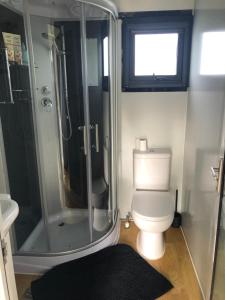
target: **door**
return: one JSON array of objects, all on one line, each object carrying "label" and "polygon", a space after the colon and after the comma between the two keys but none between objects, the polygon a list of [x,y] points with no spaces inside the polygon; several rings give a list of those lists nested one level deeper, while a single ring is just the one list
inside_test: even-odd
[{"label": "door", "polygon": [[183,216],[183,229],[205,299],[209,299],[211,287],[214,261],[216,235],[218,220],[218,213],[221,200],[221,178],[224,155],[224,145],[225,133],[224,126],[225,88],[224,84],[225,74],[225,69],[221,62],[224,61],[224,52],[222,44],[224,37],[225,20],[224,13],[218,3],[214,6],[211,1],[197,0],[196,7],[193,34],[190,81],[190,86],[187,111],[187,124],[185,146],[184,173]]},{"label": "door", "polygon": [[95,16],[93,19],[93,12],[88,5],[84,5],[85,19],[85,38],[87,61],[87,74],[88,114],[90,146],[91,169],[90,178],[90,189],[92,224],[93,240],[97,240],[107,232],[112,223],[112,217],[113,213],[112,208],[111,171],[111,147],[112,143],[111,136],[111,106],[110,81],[109,52],[110,19],[109,14],[99,9],[95,8]]},{"label": "door", "polygon": [[[213,274],[213,278],[211,294],[211,299],[214,300],[224,300],[225,290],[224,282],[225,278],[225,214],[224,185],[224,181],[222,185],[223,189],[223,195],[220,203],[219,214],[218,224],[217,231],[217,237],[214,262]],[[224,180],[224,175],[223,177],[223,182]]]}]

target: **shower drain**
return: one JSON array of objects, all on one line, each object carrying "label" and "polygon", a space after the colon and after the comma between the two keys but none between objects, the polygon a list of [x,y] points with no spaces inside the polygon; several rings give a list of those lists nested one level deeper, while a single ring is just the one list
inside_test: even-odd
[{"label": "shower drain", "polygon": [[65,223],[63,222],[57,225],[60,227],[61,227],[65,225]]}]

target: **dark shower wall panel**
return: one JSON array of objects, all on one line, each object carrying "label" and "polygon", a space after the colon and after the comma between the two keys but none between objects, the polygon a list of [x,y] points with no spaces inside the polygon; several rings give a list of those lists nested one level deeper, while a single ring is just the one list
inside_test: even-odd
[{"label": "dark shower wall panel", "polygon": [[11,86],[12,84],[13,96],[15,103],[16,101],[16,100],[24,102],[30,102],[31,96],[29,84],[29,70],[27,65],[23,65],[11,64],[10,66]]},{"label": "dark shower wall panel", "polygon": [[[65,143],[68,143],[67,148],[68,146],[68,162],[67,162],[70,180],[70,186],[79,197],[86,205],[87,201],[87,197],[86,192],[87,188],[86,179],[86,160],[84,155],[83,144],[83,131],[77,128],[84,125],[83,96],[81,54],[80,42],[81,38],[80,33],[80,22],[68,22],[64,24],[62,23],[60,24],[65,26],[64,27],[66,50],[66,60],[68,93],[69,101],[69,106],[71,117],[73,131],[72,138],[68,142],[64,141],[64,149],[65,147]],[[65,152],[64,157],[65,159]]]},{"label": "dark shower wall panel", "polygon": [[[41,209],[39,185],[35,142],[31,98],[29,76],[29,70],[27,65],[20,65],[12,62],[9,67],[10,73],[14,104],[0,104],[0,114],[2,126],[5,151],[11,197],[18,203],[20,211],[18,217],[15,222],[15,228],[17,244],[18,249],[24,243],[41,218]],[[21,40],[25,45],[25,37],[23,20],[22,16],[0,5],[0,47],[4,46],[2,35],[2,31],[21,35]]]},{"label": "dark shower wall panel", "polygon": [[99,153],[96,153],[96,149],[95,130],[91,130],[91,134],[92,154],[92,175],[93,179],[101,177],[104,173],[103,152],[103,117],[102,119],[103,113],[103,100],[102,89],[98,86],[96,87],[89,87],[89,101],[90,117],[90,121],[91,125],[95,126],[95,124],[98,124],[99,128]]},{"label": "dark shower wall panel", "polygon": [[[17,238],[18,247],[20,247],[31,232],[41,217],[41,212],[39,188],[39,184],[37,176],[37,170],[34,139],[33,135],[32,120],[30,119],[32,111],[31,110],[27,103],[14,103],[16,104],[1,106],[0,109],[0,113],[2,124],[4,142],[8,172],[11,197],[16,200],[20,209],[20,213],[15,223],[15,227],[18,239]],[[23,230],[21,230],[21,224],[23,224]],[[23,213],[26,211],[25,216]]]},{"label": "dark shower wall panel", "polygon": [[[86,170],[86,157],[84,153],[84,147],[83,130],[80,128],[85,125],[84,117],[84,113],[82,73],[82,62],[81,43],[80,22],[73,21],[71,22],[56,22],[55,24],[59,29],[62,25],[64,29],[65,46],[66,50],[66,62],[67,80],[69,104],[69,108],[72,124],[73,133],[71,138],[67,141],[63,138],[64,162],[65,173],[69,180],[69,188],[73,191],[80,201],[80,205],[87,206],[87,193]],[[104,156],[103,116],[103,88],[102,84],[103,60],[103,38],[107,31],[106,27],[107,23],[101,20],[87,21],[86,26],[87,31],[86,36],[87,39],[93,39],[97,40],[97,47],[96,66],[97,64],[96,84],[88,86],[89,98],[90,124],[93,127],[90,131],[91,135],[92,173],[92,179],[104,178]],[[96,152],[95,126],[97,123],[99,130],[99,153]],[[62,114],[62,125],[65,133],[68,129],[68,122],[66,119],[66,113]],[[60,35],[57,40],[58,47],[62,48]],[[61,107],[64,101],[61,100]]]},{"label": "dark shower wall panel", "polygon": [[23,141],[22,128],[20,118],[21,116],[18,109],[18,103],[13,105],[5,105],[0,107],[0,111],[2,124],[3,134],[6,156],[7,163],[8,173],[10,184],[10,188],[11,196],[15,198],[19,205],[27,205],[28,194],[28,190],[25,184],[27,178],[26,173],[24,169],[25,151]]},{"label": "dark shower wall panel", "polygon": [[94,86],[89,86],[89,99],[90,121],[91,125],[98,124],[99,136],[99,153],[96,153],[95,129],[91,131],[92,156],[92,175],[93,179],[95,179],[103,177],[104,171],[104,160],[103,145],[104,141],[103,128],[103,35],[106,30],[107,21],[102,21],[97,20],[95,21],[87,21],[86,25],[87,35],[87,39],[97,39],[97,48],[98,54],[97,52],[98,62],[97,61],[98,69],[98,85]]}]

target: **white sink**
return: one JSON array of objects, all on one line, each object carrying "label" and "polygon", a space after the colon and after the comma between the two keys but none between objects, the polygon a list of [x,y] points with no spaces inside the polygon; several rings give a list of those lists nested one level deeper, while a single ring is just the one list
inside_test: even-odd
[{"label": "white sink", "polygon": [[8,232],[11,226],[15,220],[18,215],[19,211],[19,209],[18,205],[15,201],[10,198],[10,195],[6,194],[0,194],[0,231],[1,237],[4,237]]}]

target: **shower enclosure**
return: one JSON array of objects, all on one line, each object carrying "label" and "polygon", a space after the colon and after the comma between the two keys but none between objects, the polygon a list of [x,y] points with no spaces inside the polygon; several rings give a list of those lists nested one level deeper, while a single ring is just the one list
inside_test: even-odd
[{"label": "shower enclosure", "polygon": [[[117,10],[110,1],[40,0],[16,2],[17,7],[4,4],[0,4],[0,53],[1,57],[0,110],[1,124],[0,128],[1,148],[0,167],[5,179],[0,182],[1,192],[8,192],[19,204],[20,212],[11,234],[13,243],[15,268],[16,272],[29,273],[41,272],[54,265],[86,255],[117,242],[119,233],[119,223],[116,200],[116,82],[115,78],[116,60],[116,26]],[[12,40],[14,57],[10,57],[10,48],[5,37],[5,32]]]}]

